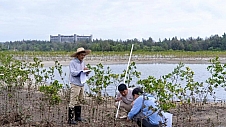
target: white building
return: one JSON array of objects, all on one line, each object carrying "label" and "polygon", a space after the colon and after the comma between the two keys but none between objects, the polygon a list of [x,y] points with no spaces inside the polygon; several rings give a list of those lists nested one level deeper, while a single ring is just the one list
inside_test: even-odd
[{"label": "white building", "polygon": [[73,42],[82,41],[86,41],[87,40],[92,41],[92,35],[88,36],[82,36],[74,34],[75,35],[68,35],[70,36],[66,35],[62,35],[58,34],[58,36],[54,36],[50,35],[50,42]]}]

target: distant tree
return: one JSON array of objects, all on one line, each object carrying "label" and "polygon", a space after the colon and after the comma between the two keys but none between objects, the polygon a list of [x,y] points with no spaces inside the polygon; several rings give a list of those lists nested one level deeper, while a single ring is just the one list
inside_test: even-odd
[{"label": "distant tree", "polygon": [[54,42],[38,40],[31,40],[11,41],[5,42],[1,44],[0,49],[1,50],[12,50],[16,49],[19,51],[74,51],[79,47],[83,47],[87,49],[91,49],[93,51],[130,51],[132,43],[133,45],[134,43],[134,50],[154,51],[171,50],[197,51],[206,50],[226,50],[226,36],[225,32],[222,36],[222,37],[217,35],[213,35],[208,38],[203,39],[199,37],[196,38],[190,37],[186,39],[181,38],[179,39],[176,37],[161,40],[160,38],[158,42],[155,42],[150,36],[147,40],[143,38],[140,42],[137,38],[124,40],[124,41],[120,39],[115,41],[111,39],[106,40],[98,39],[93,39],[93,41],[88,40],[84,41],[79,41],[71,43],[66,43]]}]

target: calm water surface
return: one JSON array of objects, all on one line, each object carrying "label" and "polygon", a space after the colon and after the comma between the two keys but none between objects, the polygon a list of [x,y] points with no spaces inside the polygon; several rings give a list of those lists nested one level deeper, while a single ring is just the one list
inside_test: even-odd
[{"label": "calm water surface", "polygon": [[[158,79],[162,76],[174,71],[172,70],[178,66],[178,64],[136,64],[137,70],[137,71],[141,72],[141,76],[140,79],[144,79],[148,77],[149,76],[153,76],[157,78]],[[190,69],[194,71],[195,75],[194,76],[194,80],[197,82],[204,82],[205,85],[205,81],[212,75],[209,74],[211,73],[207,71],[207,66],[209,66],[209,64],[185,64],[185,67],[190,67]],[[127,67],[127,64],[120,64],[116,65],[104,65],[104,67],[105,67],[109,66],[113,73],[117,73],[121,74]],[[63,66],[63,72],[66,74],[64,78],[64,81],[62,81],[60,77],[56,74],[56,79],[67,84],[68,84],[69,79],[68,77],[69,71],[69,67],[67,66]],[[216,95],[217,99],[221,99],[226,100],[226,95],[224,95],[226,92],[224,89],[220,88],[219,88],[217,89],[216,90]],[[114,96],[115,94],[115,89],[116,89],[115,85],[111,85],[107,87],[107,92],[110,96]],[[133,80],[132,84],[136,84],[136,81],[139,79],[133,79]],[[86,91],[88,91],[88,88],[86,84],[85,87]],[[93,74],[91,71],[91,75]],[[212,99],[212,96],[211,98],[208,99]]]}]

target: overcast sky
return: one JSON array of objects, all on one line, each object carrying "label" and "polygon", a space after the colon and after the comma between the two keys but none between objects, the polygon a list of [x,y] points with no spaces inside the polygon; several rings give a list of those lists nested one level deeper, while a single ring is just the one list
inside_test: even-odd
[{"label": "overcast sky", "polygon": [[151,36],[155,42],[160,39],[176,37],[181,38],[198,37],[205,38],[217,34],[221,36],[226,32],[226,0],[0,0],[0,42],[22,40],[49,40],[49,35],[56,35],[60,34],[65,35],[71,35],[75,34],[82,35],[93,35],[93,39],[111,39],[115,40],[120,39],[124,40],[138,38],[140,41],[142,38],[147,39]]}]

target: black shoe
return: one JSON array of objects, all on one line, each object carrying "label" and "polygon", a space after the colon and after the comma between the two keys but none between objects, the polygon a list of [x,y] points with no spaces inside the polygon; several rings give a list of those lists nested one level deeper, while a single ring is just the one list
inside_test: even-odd
[{"label": "black shoe", "polygon": [[73,108],[70,108],[69,106],[68,113],[68,124],[77,124],[77,122],[73,119],[74,115],[74,113]]},{"label": "black shoe", "polygon": [[86,120],[80,117],[79,118],[78,116],[77,121],[85,122]]},{"label": "black shoe", "polygon": [[70,120],[72,121],[68,121],[68,124],[73,124],[77,125],[77,122],[74,120]]},{"label": "black shoe", "polygon": [[85,119],[81,118],[81,106],[76,106],[74,107],[75,117],[75,121],[87,121]]}]

